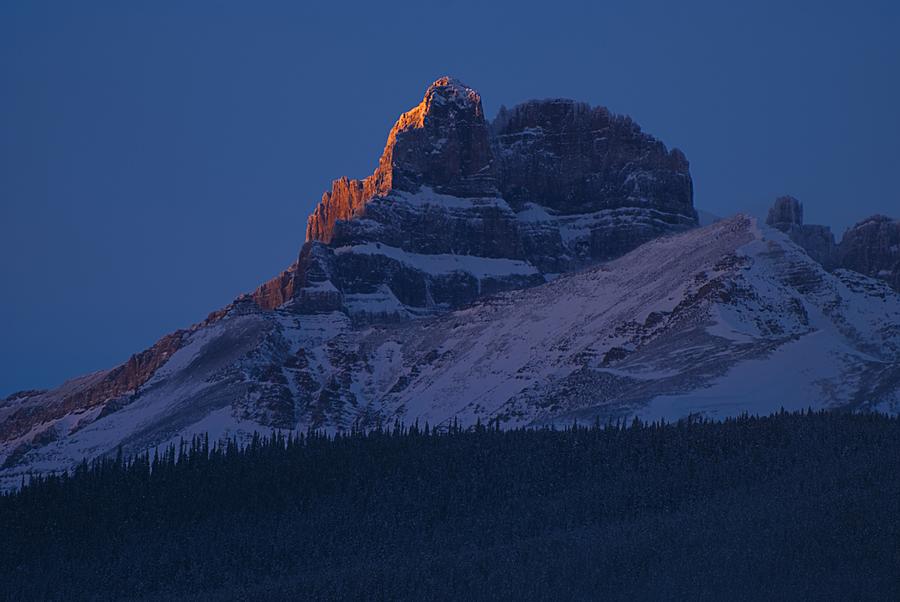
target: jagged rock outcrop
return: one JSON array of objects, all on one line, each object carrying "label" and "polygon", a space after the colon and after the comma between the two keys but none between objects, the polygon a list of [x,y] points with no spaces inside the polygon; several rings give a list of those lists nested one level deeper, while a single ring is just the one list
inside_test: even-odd
[{"label": "jagged rock outcrop", "polygon": [[607,109],[564,99],[528,101],[511,109],[501,108],[491,127],[495,154],[497,158],[501,193],[514,209],[520,210],[528,203],[535,203],[560,214],[581,214],[626,207],[646,207],[691,218],[695,217],[692,199],[692,182],[686,157],[677,148],[669,152],[662,142],[642,132],[639,126],[626,116],[613,115]]},{"label": "jagged rock outcrop", "polygon": [[295,290],[300,288],[297,285],[300,274],[298,270],[299,262],[296,262],[287,269],[275,277],[259,286],[250,296],[255,303],[261,308],[271,310],[281,306],[293,299]]},{"label": "jagged rock outcrop", "polygon": [[91,408],[134,391],[142,384],[181,347],[182,339],[186,331],[179,330],[164,337],[148,349],[133,355],[124,363],[108,371],[93,374],[84,378],[86,386],[72,387],[61,396],[55,395],[47,396],[45,392],[36,392],[26,396],[18,395],[27,401],[8,414],[0,425],[0,440],[6,440],[18,437],[26,433],[36,424],[50,421],[76,410],[84,411]]},{"label": "jagged rock outcrop", "polygon": [[375,172],[363,180],[338,179],[333,183],[331,192],[326,192],[313,214],[308,219],[306,239],[330,243],[336,220],[348,220],[361,214],[366,202],[376,196],[388,194],[391,190],[415,192],[425,185],[439,193],[461,197],[496,196],[497,190],[492,165],[488,128],[484,118],[480,95],[473,89],[450,77],[443,77],[434,82],[427,90],[421,103],[400,116],[391,131]]},{"label": "jagged rock outcrop", "polygon": [[496,184],[493,174],[488,128],[484,118],[480,94],[452,77],[443,77],[434,82],[428,89],[421,103],[401,116],[389,134],[387,143],[376,173],[383,174],[385,187],[395,190],[415,192],[422,186],[429,186],[439,193],[460,197],[480,197],[496,195]]},{"label": "jagged rock outcrop", "polygon": [[775,202],[768,212],[766,223],[783,231],[788,231],[793,227],[803,225],[803,207],[801,201],[791,196],[787,195],[776,198]]},{"label": "jagged rock outcrop", "polygon": [[900,292],[900,221],[881,215],[876,215],[865,219],[846,231],[840,243],[836,243],[830,228],[819,225],[807,225],[803,223],[803,207],[799,200],[790,196],[784,196],[777,199],[769,211],[766,223],[784,232],[813,258],[829,270],[846,269],[885,281]]},{"label": "jagged rock outcrop", "polygon": [[[254,293],[254,300],[268,308],[289,303],[300,311],[316,310],[318,304],[299,302],[311,293],[304,288],[330,288],[329,295],[339,295],[346,311],[357,317],[406,317],[471,303],[478,295],[545,282],[536,267],[528,264],[515,213],[499,198],[489,134],[478,92],[447,76],[432,83],[420,104],[402,115],[392,129],[374,174],[363,180],[337,179],[307,221],[307,242],[296,265]],[[307,275],[313,262],[325,279],[309,283]]]},{"label": "jagged rock outcrop", "polygon": [[349,220],[360,215],[367,201],[377,194],[387,192],[379,190],[376,186],[376,176],[374,175],[363,180],[349,179],[344,177],[334,181],[330,192],[324,193],[321,201],[307,220],[306,240],[313,241],[330,242],[336,222],[340,220]]},{"label": "jagged rock outcrop", "polygon": [[844,268],[887,281],[894,289],[900,291],[900,221],[881,215],[875,215],[860,222],[846,231],[838,248],[838,263]]},{"label": "jagged rock outcrop", "polygon": [[519,213],[527,256],[544,272],[563,272],[598,261],[615,258],[656,237],[695,226],[698,217],[693,207],[693,189],[687,158],[677,149],[669,151],[662,142],[644,133],[630,118],[611,114],[607,109],[563,99],[528,101],[509,110],[502,108],[491,126],[501,195]]},{"label": "jagged rock outcrop", "polygon": [[[532,101],[501,112],[490,127],[485,120],[478,92],[456,80],[444,77],[431,84],[420,104],[403,114],[392,129],[375,173],[363,180],[337,179],[307,221],[307,246],[326,246],[315,255],[352,315],[416,316],[469,303],[481,295],[541,283],[553,275],[619,256],[653,238],[697,225],[692,202],[692,186],[687,158],[642,131],[631,119],[568,100]],[[263,286],[253,297],[265,308],[277,307],[302,294],[303,257],[295,267]]]},{"label": "jagged rock outcrop", "polygon": [[804,249],[811,257],[830,270],[837,267],[837,249],[832,231],[827,226],[815,225],[804,225],[803,220],[803,206],[799,200],[791,196],[778,197],[768,213],[766,223],[786,233],[793,241]]}]

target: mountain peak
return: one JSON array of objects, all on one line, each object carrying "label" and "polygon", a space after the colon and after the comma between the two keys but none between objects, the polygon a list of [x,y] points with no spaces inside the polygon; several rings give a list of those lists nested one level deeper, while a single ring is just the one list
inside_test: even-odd
[{"label": "mountain peak", "polygon": [[428,88],[423,99],[423,103],[430,102],[454,102],[460,105],[476,105],[480,107],[481,101],[480,94],[474,89],[468,86],[456,78],[449,76],[444,76],[434,81]]},{"label": "mountain peak", "polygon": [[428,87],[421,103],[400,116],[391,130],[375,176],[379,183],[379,194],[391,189],[415,192],[422,186],[429,186],[441,193],[465,197],[496,196],[496,187],[491,170],[492,159],[487,125],[485,121],[479,93],[453,77],[441,77]]},{"label": "mountain peak", "polygon": [[498,195],[493,169],[488,127],[485,121],[479,93],[456,79],[446,76],[433,82],[427,89],[420,103],[400,116],[390,131],[376,170],[372,175],[362,180],[341,179],[333,181],[332,190],[324,194],[321,202],[308,220],[306,239],[330,242],[336,221],[360,216],[367,201],[395,190],[415,193],[424,185],[440,193],[461,197],[492,197]]},{"label": "mountain peak", "polygon": [[[401,319],[460,307],[486,294],[540,284],[557,274],[620,256],[648,240],[696,226],[689,165],[684,155],[645,133],[630,118],[611,114],[607,109],[565,99],[530,101],[504,111],[490,126],[485,120],[479,93],[456,78],[443,77],[430,84],[420,103],[402,114],[391,129],[376,171],[364,180],[337,179],[308,220],[306,243],[297,264],[253,293],[258,305],[269,310],[290,304],[293,311],[320,312],[340,307],[357,321],[379,320],[389,316]],[[322,243],[321,253],[308,254],[305,248]],[[313,281],[309,277],[312,266],[323,278]]]},{"label": "mountain peak", "polygon": [[[466,305],[482,295],[538,284],[556,274],[620,256],[648,240],[696,226],[689,163],[680,151],[669,149],[626,116],[615,115],[606,109],[567,99],[529,101],[501,112],[491,125],[485,121],[479,92],[449,75],[432,82],[418,104],[401,115],[391,129],[376,171],[364,180],[337,179],[308,219],[305,246],[325,243],[320,254],[302,253],[296,264],[258,289],[252,296],[262,308],[272,309],[289,304],[296,310],[319,311],[339,305],[356,319],[367,320],[372,316],[413,316]],[[313,263],[331,288],[308,280]]]},{"label": "mountain peak", "polygon": [[[422,129],[434,124],[425,124],[429,120],[439,120],[446,117],[456,117],[456,112],[461,111],[471,113],[474,117],[483,119],[480,94],[474,89],[466,85],[459,80],[449,76],[445,76],[436,80],[427,88],[422,100],[419,104],[402,114],[398,119],[389,134],[385,149],[379,164],[379,169],[386,167],[385,162],[390,163],[398,135],[409,130]],[[446,105],[453,105],[445,110],[440,109]]]}]

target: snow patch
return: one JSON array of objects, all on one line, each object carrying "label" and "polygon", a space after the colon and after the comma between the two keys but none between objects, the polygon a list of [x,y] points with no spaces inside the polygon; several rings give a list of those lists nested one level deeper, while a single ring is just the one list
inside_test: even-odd
[{"label": "snow patch", "polygon": [[371,242],[366,244],[339,247],[334,250],[336,254],[354,253],[361,254],[382,255],[424,272],[432,274],[445,274],[453,272],[467,272],[479,279],[512,275],[533,275],[538,273],[537,268],[525,261],[503,258],[490,258],[467,255],[445,254],[421,254],[408,252],[402,249],[378,243]]}]

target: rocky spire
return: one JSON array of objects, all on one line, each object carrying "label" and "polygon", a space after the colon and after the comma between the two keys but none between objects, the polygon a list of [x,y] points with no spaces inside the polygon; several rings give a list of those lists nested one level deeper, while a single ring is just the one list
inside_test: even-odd
[{"label": "rocky spire", "polygon": [[429,86],[422,101],[415,107],[401,115],[391,130],[377,168],[373,174],[363,180],[339,179],[334,182],[331,191],[324,194],[320,203],[308,220],[306,239],[330,242],[335,221],[348,219],[360,215],[367,201],[377,195],[384,195],[393,190],[416,192],[421,186],[428,186],[440,193],[463,197],[496,196],[497,188],[493,171],[488,127],[485,121],[480,94],[452,77],[442,77]]},{"label": "rocky spire", "polygon": [[900,292],[900,221],[881,215],[874,215],[858,223],[846,231],[838,247],[838,260],[841,267],[885,280],[894,288]]},{"label": "rocky spire", "polygon": [[473,89],[450,77],[443,77],[434,82],[427,90],[421,103],[401,116],[391,131],[376,174],[380,193],[390,188],[414,193],[422,185],[434,188],[437,192],[463,197],[496,196],[496,184],[491,169],[492,160],[487,125],[484,118],[480,94]]},{"label": "rocky spire", "polygon": [[792,226],[803,226],[803,207],[801,202],[792,196],[786,195],[777,198],[768,213],[766,223],[783,231],[785,231]]},{"label": "rocky spire", "polygon": [[829,227],[820,225],[807,225],[803,223],[803,204],[793,196],[786,195],[777,198],[768,213],[765,223],[787,234],[791,240],[803,248],[809,256],[830,270],[836,267],[836,249],[835,239]]}]

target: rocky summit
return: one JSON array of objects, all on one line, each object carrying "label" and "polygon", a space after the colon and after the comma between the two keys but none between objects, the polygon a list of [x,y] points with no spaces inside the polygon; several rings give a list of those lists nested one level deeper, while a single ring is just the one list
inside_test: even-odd
[{"label": "rocky summit", "polygon": [[170,334],[119,366],[80,377],[47,391],[23,391],[0,401],[0,488],[16,487],[27,473],[64,470],[85,459],[116,452],[140,453],[194,434],[245,440],[258,430],[362,429],[398,420],[436,425],[496,421],[502,425],[532,425],[634,416],[673,419],[689,414],[720,416],[805,406],[897,411],[900,407],[900,295],[886,283],[898,288],[898,223],[887,218],[869,218],[849,231],[839,245],[826,227],[804,225],[802,204],[789,196],[778,199],[765,225],[741,215],[698,228],[688,160],[642,130],[630,118],[568,99],[529,101],[485,120],[479,92],[448,76],[430,85],[420,103],[398,117],[373,174],[361,180],[338,178],[310,215],[298,257],[285,271],[193,326]]},{"label": "rocky summit", "polygon": [[861,221],[845,232],[838,249],[838,262],[842,267],[885,280],[896,290],[900,291],[900,221],[881,215],[875,215]]},{"label": "rocky summit", "polygon": [[360,321],[409,318],[457,308],[487,294],[541,284],[561,273],[619,256],[656,237],[696,226],[688,161],[682,153],[645,134],[631,119],[611,114],[606,109],[566,100],[531,101],[510,109],[503,108],[493,123],[486,122],[479,92],[447,76],[431,84],[420,104],[400,116],[390,133],[376,171],[364,180],[336,179],[307,221],[306,240],[296,264],[251,295],[266,310],[287,305],[302,313],[341,309]]}]

